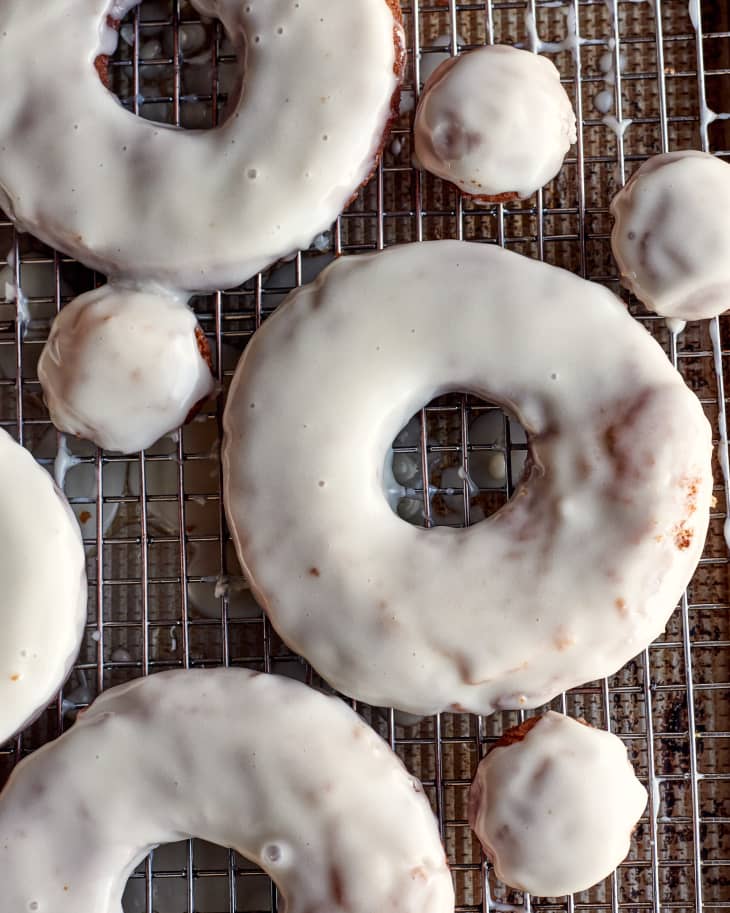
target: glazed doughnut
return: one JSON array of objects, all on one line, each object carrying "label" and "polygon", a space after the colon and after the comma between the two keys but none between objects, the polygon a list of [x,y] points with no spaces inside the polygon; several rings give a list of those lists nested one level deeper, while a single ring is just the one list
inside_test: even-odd
[{"label": "glazed doughnut", "polygon": [[402,31],[393,16],[398,6],[388,0],[248,0],[192,0],[199,13],[220,19],[237,52],[245,58],[245,86],[224,125],[207,131],[185,131],[150,122],[125,111],[101,82],[93,64],[97,55],[113,53],[118,36],[106,19],[120,20],[138,0],[37,0],[30,18],[25,0],[5,0],[0,18],[0,84],[16,88],[0,97],[0,183],[4,210],[24,229],[106,275],[161,283],[184,290],[211,289],[236,285],[279,258],[306,246],[330,224],[373,168],[389,120],[402,66]]},{"label": "glazed doughnut", "polygon": [[[567,688],[613,673],[660,633],[699,560],[707,528],[712,487],[710,428],[700,405],[659,347],[609,291],[564,271],[489,245],[446,241],[400,246],[375,255],[338,259],[315,283],[296,291],[254,336],[237,367],[224,417],[223,461],[226,509],[242,568],[280,635],[340,691],[368,702],[423,714],[449,708],[477,712],[540,705]],[[394,481],[385,468],[395,436],[426,403],[448,390],[463,390],[505,405],[528,431],[531,456],[523,483],[504,509],[469,529],[415,528],[396,516],[383,493]]]},{"label": "glazed doughnut", "polygon": [[466,195],[489,200],[528,197],[558,174],[567,151],[576,140],[576,118],[569,99],[560,82],[559,72],[547,58],[506,45],[491,45],[444,61],[428,79],[417,110],[414,125],[415,154],[422,167],[453,184]]},{"label": "glazed doughnut", "polygon": [[641,166],[611,202],[611,212],[615,220],[611,238],[612,249],[620,270],[623,283],[652,311],[670,318],[689,320],[714,317],[730,307],[730,165],[714,156],[693,149],[653,156]]},{"label": "glazed doughnut", "polygon": [[122,308],[112,286],[107,285],[79,297],[64,308],[55,321],[38,363],[38,372],[53,423],[65,431],[92,441],[109,451],[135,452],[151,446],[173,427],[181,426],[196,406],[213,392],[215,384],[211,370],[208,344],[192,311],[185,306],[185,301],[147,291],[128,290]]},{"label": "glazed doughnut", "polygon": [[[200,14],[219,18],[246,69],[226,123],[207,131],[180,130],[142,119],[125,110],[102,83],[93,61],[113,52],[118,37],[114,26],[139,0],[38,0],[30,17],[25,0],[6,0],[0,13],[0,84],[16,88],[0,95],[0,205],[19,227],[110,277],[117,309],[126,307],[129,287],[144,284],[182,305],[191,291],[235,286],[280,258],[305,247],[333,221],[374,168],[390,121],[397,109],[405,45],[397,0],[191,0]],[[165,432],[177,427],[171,414]],[[126,430],[120,417],[117,440]]]},{"label": "glazed doughnut", "polygon": [[391,749],[347,705],[290,679],[234,669],[163,672],[113,689],[100,696],[69,732],[19,764],[0,798],[0,878],[3,910],[112,913],[120,910],[123,890],[132,871],[154,846],[192,836],[230,847],[260,865],[278,885],[290,912],[364,913],[391,910],[401,913],[453,913],[454,891],[433,813],[420,783],[410,776]]},{"label": "glazed doughnut", "polygon": [[33,720],[45,707],[64,682],[78,651],[84,629],[87,597],[84,549],[75,516],[46,471],[4,431],[0,429],[0,467],[3,481],[0,487],[0,579],[3,583],[0,598],[0,744]]},{"label": "glazed doughnut", "polygon": [[500,879],[507,885],[536,895],[554,897],[584,891],[610,874],[628,854],[633,830],[647,803],[647,791],[636,777],[622,741],[614,735],[558,713],[549,712],[507,732],[480,764],[469,797],[469,821]]}]

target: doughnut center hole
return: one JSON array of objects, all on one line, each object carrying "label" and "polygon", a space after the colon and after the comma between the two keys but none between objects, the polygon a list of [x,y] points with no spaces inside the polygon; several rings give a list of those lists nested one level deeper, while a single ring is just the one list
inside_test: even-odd
[{"label": "doughnut center hole", "polygon": [[[117,31],[116,50],[110,55],[100,54],[95,63],[101,81],[117,98],[126,110],[147,120],[186,129],[211,129],[223,123],[234,109],[242,91],[244,70],[244,52],[231,39],[221,22],[202,17],[188,0],[144,0],[138,5],[133,6],[122,20],[108,23]],[[106,38],[113,44],[114,34],[110,26],[105,31]]]},{"label": "doughnut center hole", "polygon": [[235,909],[242,911],[262,911],[271,909],[273,881],[254,863],[229,849],[198,839],[161,845],[149,855],[149,870],[146,860],[139,864],[128,880],[122,898],[122,913],[148,913],[147,898],[151,889],[153,904],[152,909],[164,913],[187,910],[190,886],[193,892],[193,909],[198,913],[217,913],[229,909],[230,887],[234,886],[236,901]]},{"label": "doughnut center hole", "polygon": [[436,526],[461,528],[478,523],[500,510],[511,497],[524,472],[528,451],[528,437],[522,425],[501,407],[471,394],[454,392],[436,398],[415,414],[394,440],[390,456],[390,466],[393,478],[386,483],[388,502],[400,518],[414,525],[429,528]]}]

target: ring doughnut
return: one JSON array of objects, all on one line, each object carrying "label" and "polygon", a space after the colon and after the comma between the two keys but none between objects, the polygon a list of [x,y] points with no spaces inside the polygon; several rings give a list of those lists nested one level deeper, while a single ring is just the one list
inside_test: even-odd
[{"label": "ring doughnut", "polygon": [[[341,692],[368,702],[423,714],[449,708],[487,714],[497,708],[536,707],[566,689],[613,673],[660,633],[699,560],[708,524],[712,488],[710,428],[700,405],[656,343],[607,290],[564,271],[489,245],[443,241],[401,246],[377,254],[336,260],[315,283],[294,292],[253,338],[237,367],[224,416],[224,490],[229,521],[244,572],[281,636]],[[510,409],[528,432],[530,451],[526,475],[511,501],[491,518],[467,529],[418,529],[397,518],[383,491],[393,483],[385,469],[392,442],[411,417],[434,397],[450,390],[468,391]]]},{"label": "ring doughnut", "polygon": [[0,465],[3,482],[0,488],[0,579],[3,585],[0,600],[0,744],[31,722],[43,709],[63,683],[78,651],[85,625],[87,595],[84,551],[76,517],[48,474],[38,465],[30,454],[0,428]]},{"label": "ring doughnut", "polygon": [[279,258],[304,247],[329,226],[373,168],[393,109],[402,67],[403,37],[394,0],[208,0],[192,0],[199,13],[220,19],[240,58],[245,57],[245,86],[224,125],[205,131],[180,130],[144,120],[125,110],[102,83],[93,63],[98,55],[113,53],[118,34],[106,20],[119,21],[139,0],[37,0],[31,17],[25,0],[5,0],[0,18],[0,84],[15,87],[0,97],[0,204],[22,228],[106,275],[160,283],[188,291],[234,286]]},{"label": "ring doughnut", "polygon": [[[38,0],[30,17],[25,0],[6,0],[0,13],[0,84],[16,88],[0,94],[0,205],[19,227],[110,277],[105,304],[120,313],[123,324],[135,293],[149,294],[150,305],[164,298],[182,310],[192,291],[233,287],[280,258],[305,247],[333,221],[374,168],[397,104],[405,60],[405,43],[398,0],[190,0],[202,15],[219,18],[241,61],[240,89],[226,121],[212,130],[182,130],[145,120],[124,109],[102,82],[94,62],[114,52],[119,21],[140,0]],[[47,398],[55,407],[51,418],[60,430],[76,434],[81,424],[90,440],[104,447],[104,435],[96,429],[99,406],[79,417],[79,397],[65,401],[58,388],[77,389],[78,367],[95,359],[90,340],[72,347],[78,361],[63,360],[40,378]],[[141,392],[153,403],[170,402],[169,414],[159,417],[155,437],[136,444],[124,417],[106,408],[104,424],[114,423],[115,449],[131,453],[179,426],[180,403],[174,388],[146,385]],[[129,412],[141,396],[138,382],[124,401],[127,379],[120,377],[116,402]],[[118,343],[133,348],[135,335],[129,331]],[[203,372],[203,358],[197,358],[192,375]],[[96,379],[86,371],[92,391]]]},{"label": "ring doughnut", "polygon": [[684,150],[653,156],[643,163],[612,201],[610,208],[615,221],[611,237],[611,246],[625,285],[651,310],[666,317],[687,321],[717,316],[730,306],[730,165],[715,156],[695,150]]},{"label": "ring doughnut", "polygon": [[289,679],[232,668],[159,673],[110,690],[97,699],[68,733],[18,764],[0,798],[0,879],[3,910],[117,913],[128,876],[154,846],[194,836],[234,849],[261,866],[277,884],[291,913],[369,913],[394,909],[406,913],[453,913],[454,891],[433,813],[420,783],[410,776],[390,748],[345,704]]}]

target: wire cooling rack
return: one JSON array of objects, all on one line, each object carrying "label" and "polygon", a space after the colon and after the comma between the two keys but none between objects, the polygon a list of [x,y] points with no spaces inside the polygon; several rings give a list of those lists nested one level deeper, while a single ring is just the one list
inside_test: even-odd
[{"label": "wire cooling rack", "polygon": [[[292,288],[312,279],[334,256],[377,249],[397,242],[448,237],[494,242],[570,269],[621,293],[633,313],[657,338],[701,400],[717,436],[725,415],[729,319],[692,324],[677,337],[619,288],[609,244],[608,200],[646,156],[670,149],[697,148],[730,157],[730,29],[726,4],[652,0],[591,0],[461,3],[446,1],[403,5],[409,53],[402,112],[386,145],[382,166],[348,211],[306,252],[239,288],[195,299],[195,308],[212,347],[223,391],[245,342]],[[104,279],[14,229],[0,216],[0,250],[9,252],[0,275],[0,402],[0,423],[52,470],[65,468],[64,485],[84,531],[89,573],[89,616],[84,646],[67,686],[34,726],[0,750],[0,785],[20,758],[57,736],[99,691],[137,676],[172,667],[233,664],[280,672],[322,685],[307,666],[280,643],[246,589],[230,544],[222,506],[219,446],[224,392],[193,423],[140,456],[117,458],[56,435],[41,400],[35,365],[53,316],[64,303]],[[531,909],[607,913],[648,910],[711,911],[730,908],[730,635],[727,546],[723,535],[729,494],[716,459],[716,506],[700,568],[660,640],[609,680],[591,683],[558,698],[552,705],[622,736],[652,799],[636,831],[629,857],[605,883],[574,897],[536,900],[511,891],[496,881],[466,823],[466,792],[479,757],[520,714],[505,713],[486,718],[448,714],[416,721],[376,708],[358,707],[427,787],[452,864],[459,911]],[[559,177],[531,200],[503,206],[478,206],[458,198],[449,186],[412,168],[410,130],[415,102],[424,76],[444,57],[489,42],[515,43],[552,57],[579,116],[578,140]],[[496,407],[456,394],[425,406],[394,443],[394,470],[406,489],[398,510],[410,523],[458,525],[482,520],[509,499],[527,449],[523,430]],[[111,83],[124,105],[141,116],[189,127],[212,126],[224,116],[228,89],[235,84],[236,60],[221,30],[180,0],[147,1],[122,24],[118,50],[110,65]],[[263,873],[230,851],[192,841],[158,849],[131,877],[125,896],[126,913],[224,913],[281,909],[276,891]]]}]

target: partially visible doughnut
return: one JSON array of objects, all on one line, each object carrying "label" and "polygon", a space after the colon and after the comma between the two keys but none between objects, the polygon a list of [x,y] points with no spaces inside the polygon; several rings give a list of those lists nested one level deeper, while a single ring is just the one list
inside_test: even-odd
[{"label": "partially visible doughnut", "polygon": [[69,672],[80,646],[85,624],[87,596],[84,550],[76,517],[46,471],[4,431],[0,429],[0,632],[0,744],[33,720],[44,708],[61,686]]},{"label": "partially visible doughnut", "polygon": [[261,866],[277,883],[290,913],[453,913],[453,887],[434,816],[421,784],[407,773],[397,756],[347,705],[292,680],[243,670],[217,669],[160,673],[110,690],[97,699],[70,731],[17,766],[0,798],[0,910],[49,913],[118,913],[127,877],[154,846],[194,836],[232,848]]},{"label": "partially visible doughnut", "polygon": [[149,121],[127,112],[104,86],[93,64],[98,55],[113,52],[118,38],[114,26],[140,0],[36,0],[30,17],[26,0],[4,0],[0,17],[0,85],[15,87],[0,94],[0,204],[22,228],[106,275],[158,282],[186,291],[234,286],[276,260],[310,244],[330,224],[373,169],[393,111],[404,64],[404,40],[396,0],[195,0],[191,3],[202,14],[219,19],[245,67],[242,90],[225,123],[208,131],[180,130]]},{"label": "partially visible doughnut", "polygon": [[215,387],[208,344],[195,316],[182,299],[150,290],[119,289],[111,283],[79,297],[63,308],[53,325],[38,364],[38,373],[52,420],[58,429],[90,440],[106,450],[130,453],[148,448],[172,428],[181,426],[196,407],[212,393]]},{"label": "partially visible doughnut", "polygon": [[415,152],[419,163],[430,172],[454,184],[462,193],[480,199],[503,201],[517,197],[528,197],[558,174],[569,147],[576,141],[576,119],[569,99],[560,82],[559,72],[547,58],[506,45],[491,45],[445,60],[427,81],[417,109],[414,126]]},{"label": "partially visible doughnut", "polygon": [[494,865],[497,876],[507,885],[536,895],[554,897],[583,891],[606,878],[627,855],[634,827],[647,805],[647,791],[636,777],[622,741],[614,735],[558,713],[549,712],[507,732],[480,764],[469,795],[469,822]]},{"label": "partially visible doughnut", "polygon": [[[538,706],[568,688],[613,673],[659,635],[696,566],[706,537],[712,488],[710,428],[699,402],[650,336],[608,290],[553,267],[486,244],[445,241],[409,245],[336,261],[312,284],[294,292],[254,336],[238,365],[225,410],[223,454],[225,506],[244,573],[281,636],[340,691],[368,702],[423,714],[450,708],[487,714],[497,708]],[[531,456],[526,477],[509,503],[486,521],[463,530],[415,528],[394,515],[384,493],[392,441],[414,414],[437,395],[456,388],[508,406],[528,432]]]},{"label": "partially visible doughnut", "polygon": [[[405,62],[405,43],[398,0],[190,0],[200,13],[220,20],[241,61],[240,90],[226,122],[209,131],[181,130],[148,121],[125,110],[104,84],[106,58],[116,47],[118,22],[140,0],[36,0],[30,17],[26,0],[5,0],[0,11],[0,85],[15,87],[0,94],[0,205],[18,226],[108,276],[118,299],[132,286],[154,301],[180,301],[181,309],[192,291],[235,286],[278,259],[307,247],[317,234],[327,229],[374,169],[397,103]],[[98,423],[82,415],[63,423],[76,407],[72,400],[59,408],[65,393],[53,386],[76,386],[81,369],[66,362],[43,374],[42,385],[63,431],[86,425],[85,436],[103,446],[104,433],[95,434]],[[117,414],[113,407],[138,401],[138,386],[122,394],[125,376],[117,377],[119,392],[103,418],[117,450],[132,451],[148,440],[147,429],[130,427],[128,410]],[[173,390],[161,389],[155,404],[158,436],[177,428],[180,401]],[[200,374],[199,363],[187,382],[191,388]],[[171,405],[166,415],[159,408],[165,400]]]},{"label": "partially visible doughnut", "polygon": [[612,249],[620,270],[623,284],[651,310],[666,317],[684,320],[711,318],[730,308],[730,165],[717,157],[695,150],[684,150],[650,157],[632,176],[611,202],[611,212],[615,220],[611,238]]}]

